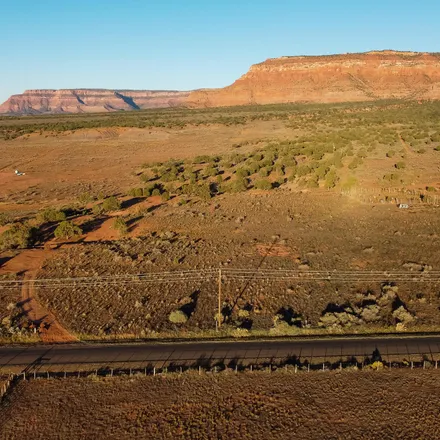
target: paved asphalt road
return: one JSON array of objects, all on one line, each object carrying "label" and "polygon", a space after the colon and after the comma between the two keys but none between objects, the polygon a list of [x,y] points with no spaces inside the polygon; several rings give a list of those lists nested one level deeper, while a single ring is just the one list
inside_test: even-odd
[{"label": "paved asphalt road", "polygon": [[0,372],[43,371],[69,371],[86,370],[94,368],[139,368],[152,367],[161,368],[171,365],[197,365],[222,361],[226,364],[234,360],[246,365],[280,361],[295,356],[302,361],[316,362],[345,360],[355,356],[360,363],[377,349],[385,362],[392,359],[420,361],[424,355],[429,360],[440,361],[440,336],[435,336],[418,336],[398,337],[392,336],[312,339],[294,340],[210,342],[191,342],[161,343],[157,342],[124,344],[83,344],[24,346],[8,346],[0,347]]}]

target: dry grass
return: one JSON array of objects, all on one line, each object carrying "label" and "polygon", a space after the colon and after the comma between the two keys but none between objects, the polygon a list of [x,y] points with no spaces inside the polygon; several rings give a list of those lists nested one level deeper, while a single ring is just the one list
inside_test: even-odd
[{"label": "dry grass", "polygon": [[0,436],[5,439],[27,438],[42,439],[50,438],[69,439],[89,438],[188,439],[241,438],[266,439],[305,438],[310,439],[334,438],[355,439],[405,439],[412,438],[437,439],[440,431],[438,408],[440,404],[440,374],[436,371],[395,370],[390,372],[301,373],[297,374],[281,372],[207,375],[185,374],[181,376],[93,379],[43,380],[26,382],[12,397],[12,403],[4,404],[1,410]]},{"label": "dry grass", "polygon": [[[209,203],[190,207],[165,207],[148,220],[151,230],[183,231],[170,240],[147,234],[142,238],[109,243],[78,245],[63,250],[47,263],[39,274],[41,278],[106,275],[204,268],[233,267],[279,269],[296,269],[305,263],[313,270],[407,270],[404,263],[413,262],[438,267],[438,240],[434,233],[440,227],[437,211],[430,210],[417,213],[417,222],[412,221],[413,215],[388,205],[375,207],[354,203],[346,197],[336,198],[328,194],[317,195],[276,192],[269,196],[245,194],[221,197],[214,211]],[[107,285],[54,289],[39,289],[38,296],[73,331],[97,336],[101,335],[132,334],[140,336],[153,336],[151,332],[195,332],[213,329],[217,303],[217,285],[215,279],[208,282],[150,285]],[[417,318],[408,328],[440,328],[438,284],[403,284],[397,279],[387,279],[385,275],[375,283],[331,283],[327,282],[289,283],[252,282],[248,284],[224,281],[223,300],[235,305],[230,323],[231,329],[239,327],[240,310],[249,309],[253,330],[270,330],[278,310],[289,307],[306,318],[312,328],[317,326],[321,315],[329,304],[357,303],[368,290],[379,295],[382,282],[397,282],[401,299]],[[168,321],[169,314],[185,305],[193,292],[198,292],[197,301],[188,321],[177,326]],[[386,313],[373,328],[394,326],[396,322]],[[237,224],[237,217],[246,219]],[[353,326],[349,331],[362,330]]]}]

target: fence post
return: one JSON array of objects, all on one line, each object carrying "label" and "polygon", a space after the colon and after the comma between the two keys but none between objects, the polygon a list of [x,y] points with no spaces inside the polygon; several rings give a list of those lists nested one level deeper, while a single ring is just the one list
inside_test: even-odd
[{"label": "fence post", "polygon": [[221,327],[221,305],[222,285],[222,272],[220,267],[218,277],[218,312],[217,321],[218,321],[217,332]]}]

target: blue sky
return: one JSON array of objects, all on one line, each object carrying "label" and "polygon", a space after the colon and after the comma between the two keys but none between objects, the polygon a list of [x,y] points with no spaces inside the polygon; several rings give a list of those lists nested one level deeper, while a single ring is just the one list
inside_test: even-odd
[{"label": "blue sky", "polygon": [[287,55],[340,53],[365,51],[375,49],[390,49],[424,51],[440,51],[440,1],[374,0],[311,0],[305,1],[289,0],[179,0],[2,0],[0,12],[0,26],[2,37],[0,56],[0,101],[4,101],[10,94],[36,88],[87,88],[173,89],[186,90],[205,87],[222,87],[228,85],[247,71],[250,65],[272,57]]}]

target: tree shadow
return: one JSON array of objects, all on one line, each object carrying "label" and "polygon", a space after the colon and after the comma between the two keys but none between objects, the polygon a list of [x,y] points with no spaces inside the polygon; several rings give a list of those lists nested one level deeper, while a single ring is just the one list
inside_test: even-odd
[{"label": "tree shadow", "polygon": [[340,305],[335,303],[328,303],[326,307],[322,313],[322,317],[323,316],[328,313],[343,313],[348,311],[346,310],[351,310],[352,306],[347,302],[345,303]]},{"label": "tree shadow", "polygon": [[301,328],[303,325],[303,316],[300,314],[295,312],[292,307],[284,306],[278,310],[277,315],[280,316],[280,319],[285,322],[289,325],[291,326],[295,326]]},{"label": "tree shadow", "polygon": [[133,197],[132,199],[126,200],[121,203],[121,209],[124,210],[133,206],[147,199],[144,197]]},{"label": "tree shadow", "polygon": [[191,301],[183,305],[180,309],[189,319],[196,309],[199,296],[200,292],[200,290],[195,290],[190,296]]},{"label": "tree shadow", "polygon": [[100,228],[104,222],[110,218],[109,216],[102,216],[100,217],[91,219],[81,224],[81,228],[84,234],[85,233],[86,234]]},{"label": "tree shadow", "polygon": [[0,267],[1,267],[7,263],[7,262],[13,258],[12,256],[6,256],[8,257],[3,256],[1,257],[0,258]]},{"label": "tree shadow", "polygon": [[232,305],[231,309],[231,313],[236,307],[241,298],[242,298],[254,279],[259,269],[260,269],[264,262],[270,254],[270,253],[278,240],[278,238],[277,238],[272,241],[272,242],[270,246],[264,255],[255,269],[254,272],[250,278],[249,278],[244,286],[235,299]]},{"label": "tree shadow", "polygon": [[139,216],[132,218],[126,221],[126,224],[128,228],[129,233],[131,231],[132,231],[136,223],[142,219],[144,217],[142,216]]}]

